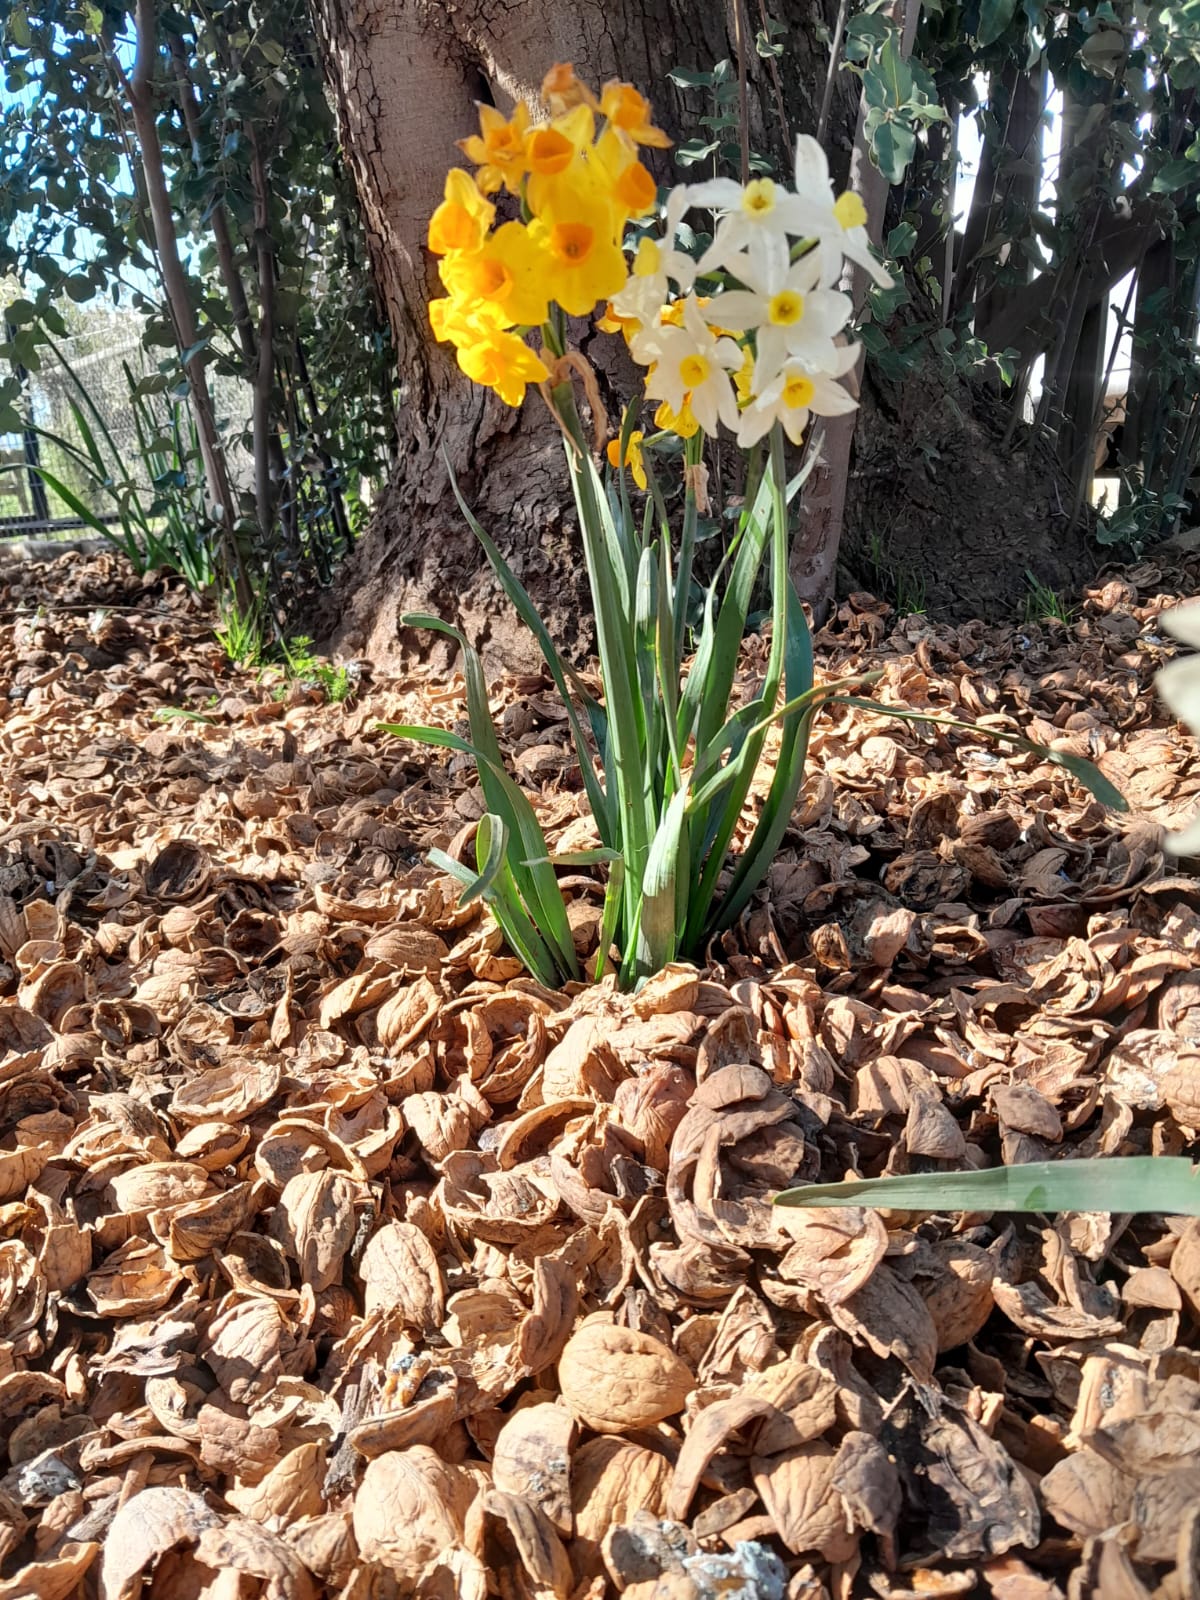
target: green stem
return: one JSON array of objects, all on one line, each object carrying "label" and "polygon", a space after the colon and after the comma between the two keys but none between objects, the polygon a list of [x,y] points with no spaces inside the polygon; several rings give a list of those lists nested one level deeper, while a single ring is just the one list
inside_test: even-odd
[{"label": "green stem", "polygon": [[[770,443],[770,495],[772,510],[772,553],[773,627],[771,648],[760,699],[771,711],[775,706],[782,678],[787,628],[788,538],[787,478],[781,425],[773,425]],[[749,729],[736,761],[735,797],[741,791],[736,803],[727,805],[707,856],[695,894],[689,906],[689,919],[684,948],[694,948],[708,919],[717,884],[761,750],[769,717]]]},{"label": "green stem", "polygon": [[702,462],[704,437],[703,431],[699,431],[685,442],[685,505],[676,578],[674,609],[675,641],[677,668],[682,659],[688,600],[690,594],[696,539],[698,509],[695,489],[689,469],[697,466]]},{"label": "green stem", "polygon": [[655,827],[652,775],[645,746],[645,728],[638,714],[640,699],[635,653],[634,618],[623,613],[617,576],[612,565],[602,509],[597,498],[598,483],[570,382],[557,385],[552,392],[553,403],[567,433],[566,452],[580,523],[594,609],[613,773],[616,785],[616,830],[626,868],[623,892],[625,910],[622,949],[628,951],[631,929],[635,927],[650,843]]}]

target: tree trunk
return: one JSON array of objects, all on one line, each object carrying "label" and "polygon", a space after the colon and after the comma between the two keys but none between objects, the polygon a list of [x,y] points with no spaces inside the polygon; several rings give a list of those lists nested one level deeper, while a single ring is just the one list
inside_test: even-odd
[{"label": "tree trunk", "polygon": [[137,53],[126,86],[136,134],[158,261],[167,302],[185,375],[213,514],[221,529],[227,573],[240,609],[248,614],[254,603],[253,588],[236,533],[237,506],[214,417],[203,348],[200,344],[186,277],[181,260],[165,175],[156,119],[153,76],[158,53],[157,19],[153,0],[138,0],[136,12]]},{"label": "tree trunk", "polygon": [[[375,271],[392,325],[400,376],[397,457],[370,529],[347,564],[336,601],[335,644],[382,659],[418,642],[397,623],[407,609],[437,611],[482,643],[493,662],[525,666],[534,651],[491,577],[450,490],[447,461],[472,509],[497,540],[538,604],[556,641],[570,654],[588,647],[590,616],[561,442],[534,392],[516,412],[463,379],[448,348],[432,341],[427,301],[441,290],[423,238],[448,168],[461,160],[454,143],[474,130],[480,98],[504,107],[535,93],[547,68],[567,60],[594,86],[614,77],[631,81],[652,98],[658,123],[673,135],[693,135],[708,107],[704,93],[671,86],[666,75],[675,66],[709,70],[720,60],[737,61],[734,0],[531,0],[496,9],[476,0],[314,0],[318,33],[365,221]],[[775,0],[771,15],[788,27],[788,70],[779,83],[751,47],[745,54],[751,149],[771,154],[784,176],[792,165],[779,123],[779,92],[792,130],[816,127],[827,54],[816,30],[833,19],[802,0]],[[628,363],[618,341],[577,324],[573,334],[617,395],[630,392]],[[667,151],[658,161],[656,176],[664,182],[681,176]],[[850,142],[843,132],[840,161],[835,134],[834,165],[845,170]],[[841,129],[847,120],[844,87],[831,124]]]},{"label": "tree trunk", "polygon": [[[834,600],[837,562],[842,541],[858,412],[851,412],[819,423],[822,437],[820,458],[804,497],[790,558],[790,574],[800,598],[810,604],[817,624],[825,622]],[[882,244],[889,189],[888,180],[870,160],[866,129],[867,99],[860,96],[848,183],[862,198],[867,215],[867,235],[877,250]],[[921,0],[894,0],[890,13],[900,29],[902,55],[906,59],[911,53],[921,11]],[[856,315],[862,312],[869,286],[869,277],[861,266],[848,264],[840,287],[850,294]]]}]

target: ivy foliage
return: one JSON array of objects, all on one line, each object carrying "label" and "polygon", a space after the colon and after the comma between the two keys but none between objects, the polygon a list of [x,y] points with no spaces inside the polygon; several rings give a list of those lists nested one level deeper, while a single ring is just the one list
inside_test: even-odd
[{"label": "ivy foliage", "polygon": [[[340,161],[335,124],[303,0],[196,0],[156,7],[152,76],[156,119],[177,239],[200,345],[183,350],[164,290],[142,165],[130,114],[130,80],[138,41],[133,0],[0,0],[0,56],[7,93],[0,128],[7,159],[0,191],[0,277],[16,277],[22,293],[8,306],[0,372],[0,431],[21,426],[20,368],[36,371],[51,339],[67,331],[61,308],[106,300],[140,312],[150,368],[135,382],[135,399],[159,397],[166,407],[188,395],[187,363],[200,349],[209,373],[239,382],[244,399],[219,419],[225,451],[248,461],[258,444],[270,457],[270,527],[244,473],[238,476],[240,531],[265,582],[301,565],[325,579],[362,518],[359,483],[381,479],[393,440],[393,355],[373,284],[351,185]],[[267,404],[257,416],[252,398],[264,328],[272,351]]]}]

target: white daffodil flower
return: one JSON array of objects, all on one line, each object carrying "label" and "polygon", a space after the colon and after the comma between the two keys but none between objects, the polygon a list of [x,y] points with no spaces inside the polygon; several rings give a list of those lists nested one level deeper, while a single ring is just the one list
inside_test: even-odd
[{"label": "white daffodil flower", "polygon": [[834,199],[826,155],[819,142],[809,135],[799,135],[796,141],[794,206],[789,209],[799,218],[792,231],[798,236],[816,238],[821,280],[826,286],[836,283],[841,273],[843,256],[859,265],[883,288],[891,287],[893,280],[872,253],[866,226],[867,214],[861,198],[849,190]]},{"label": "white daffodil flower", "polygon": [[722,269],[732,256],[745,251],[761,273],[786,271],[790,247],[788,234],[802,235],[805,209],[800,199],[769,178],[757,178],[744,185],[727,178],[686,186],[687,207],[707,207],[721,212],[712,244],[697,264],[698,276]]},{"label": "white daffodil flower", "polygon": [[684,303],[681,326],[670,324],[642,330],[631,347],[637,360],[654,363],[645,387],[648,398],[665,401],[674,413],[680,413],[687,399],[694,416],[706,432],[715,434],[719,420],[732,430],[738,427],[738,410],[730,373],[742,365],[742,351],[734,339],[713,335],[694,296],[689,296]]},{"label": "white daffodil flower", "polygon": [[797,261],[781,275],[760,278],[748,256],[730,262],[728,271],[751,288],[724,292],[712,303],[722,326],[743,331],[755,328],[757,354],[752,383],[755,394],[764,393],[789,358],[799,360],[807,370],[834,371],[841,356],[834,337],[843,330],[852,312],[852,302],[846,294],[818,287],[821,269],[815,250]]},{"label": "white daffodil flower", "polygon": [[840,373],[833,375],[827,372],[809,371],[797,360],[788,360],[771,383],[741,414],[737,436],[739,446],[746,447],[755,444],[767,434],[775,421],[779,421],[790,440],[799,445],[811,415],[828,416],[842,415],[854,410],[858,404],[836,377],[852,369],[858,357],[857,347],[838,347]]},{"label": "white daffodil flower", "polygon": [[695,276],[695,262],[684,253],[648,237],[642,237],[633,261],[630,277],[611,302],[614,311],[623,318],[632,318],[643,324],[656,323],[661,308],[670,298],[672,280],[685,293],[691,289]]}]

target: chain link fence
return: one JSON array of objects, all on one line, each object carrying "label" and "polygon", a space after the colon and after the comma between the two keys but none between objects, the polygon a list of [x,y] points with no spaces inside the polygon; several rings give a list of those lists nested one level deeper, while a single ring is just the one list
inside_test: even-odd
[{"label": "chain link fence", "polygon": [[[25,432],[0,435],[0,467],[13,470],[0,470],[0,536],[36,531],[69,534],[80,526],[75,511],[36,470],[40,465],[99,517],[112,512],[111,498],[69,448],[86,449],[70,407],[78,405],[95,437],[109,473],[148,497],[153,492],[149,467],[143,458],[130,385],[154,371],[140,340],[140,318],[129,314],[56,342],[66,362],[59,361],[51,350],[43,349],[40,370],[27,372],[22,410],[34,426]],[[229,458],[232,479],[240,488],[252,482],[252,464],[240,441],[250,394],[235,378],[216,377],[211,382],[215,407],[230,440]],[[148,397],[151,412],[165,422],[169,404],[161,394]],[[112,442],[105,439],[88,405],[81,404],[80,385],[84,389]]]}]

